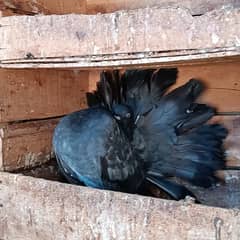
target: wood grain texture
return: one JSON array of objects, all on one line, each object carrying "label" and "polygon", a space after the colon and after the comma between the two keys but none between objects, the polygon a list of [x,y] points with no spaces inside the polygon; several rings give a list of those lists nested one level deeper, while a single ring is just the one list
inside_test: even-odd
[{"label": "wood grain texture", "polygon": [[212,119],[211,122],[216,123],[223,123],[225,126],[229,131],[228,137],[227,138],[225,142],[226,153],[227,159],[227,165],[230,166],[240,166],[240,115],[236,116],[217,116]]},{"label": "wood grain texture", "polygon": [[151,52],[139,54],[122,54],[110,55],[106,57],[101,55],[97,56],[84,57],[72,57],[64,58],[64,62],[61,58],[51,58],[51,61],[46,61],[46,59],[20,60],[21,61],[15,60],[3,61],[0,63],[0,67],[5,68],[23,69],[36,68],[53,68],[57,69],[68,68],[72,68],[84,70],[109,69],[116,68],[114,69],[135,68],[139,68],[153,66],[163,66],[167,67],[179,65],[193,65],[201,63],[218,62],[227,62],[232,61],[239,60],[239,47],[233,47],[229,48],[221,48],[217,50],[215,49],[211,50],[207,49],[200,51],[183,50],[171,52],[155,53]]},{"label": "wood grain texture", "polygon": [[11,171],[23,168],[28,168],[36,166],[48,161],[53,157],[52,144],[52,139],[53,131],[59,119],[50,119],[52,120],[33,121],[21,123],[8,124],[0,128],[1,137],[0,138],[1,149],[0,156],[0,170]]},{"label": "wood grain texture", "polygon": [[12,70],[0,69],[0,122],[5,122],[21,120],[39,119],[60,116],[82,108],[86,106],[85,92],[88,91],[88,72],[84,72],[75,70],[63,70],[45,69],[39,70],[35,69],[31,70]]},{"label": "wood grain texture", "polygon": [[52,1],[46,0],[34,0],[36,1],[28,0],[0,0],[0,8],[3,12],[3,16],[22,15],[46,14],[56,14],[77,13],[86,13],[86,1],[84,0],[51,0]]},{"label": "wood grain texture", "polygon": [[209,1],[205,0],[196,1],[192,0],[180,0],[182,1],[174,0],[131,0],[104,0],[86,0],[86,6],[88,14],[95,14],[99,12],[106,13],[113,12],[117,10],[130,9],[135,9],[149,7],[179,7],[187,9],[193,15],[200,15],[212,10],[218,8],[222,7],[226,5],[236,7],[240,6],[240,2],[235,0],[213,0]]},{"label": "wood grain texture", "polygon": [[[240,14],[239,9],[222,9],[217,11],[213,11],[198,17],[192,17],[187,10],[179,8],[147,8],[127,11],[122,11],[110,14],[88,15],[72,15],[30,16],[5,17],[0,20],[1,27],[0,30],[0,59],[4,60],[1,65],[13,63],[35,63],[35,65],[29,65],[29,67],[39,67],[50,62],[53,66],[58,64],[67,63],[69,67],[74,66],[83,67],[99,66],[99,55],[102,62],[106,61],[105,66],[113,64],[112,60],[119,60],[118,65],[131,64],[125,63],[128,52],[130,55],[131,59],[145,59],[149,64],[147,57],[160,52],[161,57],[166,57],[173,56],[180,61],[187,57],[188,60],[196,58],[197,54],[206,58],[210,57],[211,53],[216,57],[220,52],[222,56],[239,55],[240,44],[238,39],[240,34]],[[84,57],[84,59],[74,59],[71,57]],[[156,63],[161,63],[161,58],[153,62]],[[95,60],[93,56],[98,56]]]},{"label": "wood grain texture", "polygon": [[200,97],[199,101],[205,103],[210,104],[217,108],[218,112],[240,112],[240,104],[239,106],[240,98],[240,60],[235,62],[227,63],[214,63],[206,64],[191,66],[179,66],[179,77],[177,83],[175,87],[179,86],[187,81],[192,78],[199,79],[206,85],[206,89]]},{"label": "wood grain texture", "polygon": [[113,12],[119,10],[133,9],[158,6],[159,7],[182,7],[188,9],[192,15],[199,15],[211,10],[221,7],[225,5],[235,6],[236,8],[240,4],[238,0],[213,0],[209,1],[205,0],[196,1],[192,0],[181,0],[183,1],[173,0],[170,1],[166,0],[80,0],[82,1],[76,0],[37,0],[33,1],[29,0],[0,0],[0,8],[2,11],[4,16],[19,15],[49,14],[59,14],[80,13],[87,14],[106,13]]},{"label": "wood grain texture", "polygon": [[191,240],[202,239],[228,239],[237,240],[240,235],[240,214],[239,210],[230,210],[171,201],[114,192],[95,190],[88,188],[70,185],[6,173],[0,173],[0,186],[1,190],[0,203],[0,238],[5,239],[46,240],[61,240],[65,239],[69,240],[82,239],[146,239],[150,240],[157,239],[187,239]]}]

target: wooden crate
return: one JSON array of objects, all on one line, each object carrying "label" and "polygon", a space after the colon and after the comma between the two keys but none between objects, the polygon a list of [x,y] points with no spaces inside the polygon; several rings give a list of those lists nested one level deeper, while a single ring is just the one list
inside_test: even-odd
[{"label": "wooden crate", "polygon": [[9,69],[0,69],[0,132],[1,130],[0,142],[1,154],[0,169],[9,170],[15,170],[19,168],[23,168],[37,165],[48,160],[52,155],[51,140],[54,127],[58,121],[59,117],[76,110],[86,107],[86,102],[85,93],[90,87],[88,79],[89,72],[85,71],[74,70],[34,69],[21,69],[17,70]]},{"label": "wooden crate", "polygon": [[[220,114],[211,121],[223,122],[230,131],[226,141],[228,165],[240,165],[240,83],[240,17],[239,2],[231,0],[217,1],[202,1],[185,0],[180,2],[172,0],[170,6],[167,0],[155,1],[124,1],[65,0],[56,1],[2,0],[0,4],[3,16],[10,16],[0,18],[0,170],[15,171],[43,164],[52,157],[51,141],[53,129],[61,116],[86,106],[85,92],[95,89],[100,69],[113,68],[125,69],[130,68],[166,67],[170,66],[179,67],[179,76],[176,87],[184,83],[192,77],[202,79],[208,88],[199,100],[216,106]],[[240,211],[236,209],[227,209],[203,206],[182,201],[178,202],[135,195],[90,189],[6,172],[0,172],[0,239],[48,240],[53,239],[209,239],[240,239]],[[229,171],[221,174],[227,179],[239,179],[240,173]],[[221,198],[221,192],[215,192],[217,197]],[[108,14],[87,15],[100,12]],[[229,192],[223,189],[222,196]],[[35,15],[39,13],[46,15]]]}]

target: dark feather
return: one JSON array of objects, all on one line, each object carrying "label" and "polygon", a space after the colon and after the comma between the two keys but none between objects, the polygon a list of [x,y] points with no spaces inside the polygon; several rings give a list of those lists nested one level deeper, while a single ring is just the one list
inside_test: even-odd
[{"label": "dark feather", "polygon": [[154,176],[147,176],[147,180],[164,191],[172,197],[173,199],[178,200],[184,199],[186,196],[190,196],[196,199],[197,199],[194,194],[185,187],[184,186],[171,181],[166,179],[162,177],[161,178]]}]

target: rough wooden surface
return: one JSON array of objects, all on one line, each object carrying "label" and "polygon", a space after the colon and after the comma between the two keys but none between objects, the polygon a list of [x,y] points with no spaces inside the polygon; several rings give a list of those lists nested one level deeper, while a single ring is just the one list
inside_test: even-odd
[{"label": "rough wooden surface", "polygon": [[239,239],[240,233],[240,214],[239,210],[229,210],[184,203],[151,198],[112,192],[96,190],[38,179],[5,173],[0,173],[0,187],[1,191],[0,200],[0,239],[49,240],[61,240],[65,239],[69,240],[82,239],[127,239],[131,240],[140,239],[176,239],[184,239],[193,240],[200,239],[207,240],[214,239],[218,240],[223,239],[230,239],[235,240]]},{"label": "rough wooden surface", "polygon": [[21,168],[27,168],[35,166],[43,163],[50,160],[53,156],[52,147],[52,138],[53,130],[60,119],[50,119],[52,120],[33,121],[21,123],[8,124],[0,128],[0,151],[0,170],[10,171],[15,170]]},{"label": "rough wooden surface", "polygon": [[[240,182],[240,170],[226,170],[221,172],[221,176],[224,181],[219,183],[215,186],[207,189],[199,187],[193,186],[189,184],[181,182],[182,183],[191,190],[201,203],[203,205],[211,206],[215,207],[232,208],[240,208],[240,190],[239,186]],[[49,180],[67,183],[67,181],[64,177],[59,170],[55,159],[53,159],[46,163],[39,166],[34,167],[34,168],[17,171],[14,173],[20,173],[26,176],[31,176],[37,178],[41,178]],[[142,194],[147,196],[151,196],[164,199],[172,199],[168,195],[159,189],[150,184],[145,185],[145,193],[143,190]],[[181,180],[176,179],[177,183]]]},{"label": "rough wooden surface", "polygon": [[33,0],[35,1],[29,0],[0,0],[0,8],[3,12],[3,16],[19,15],[24,15],[45,14],[63,14],[76,12],[77,13],[85,13],[86,11],[86,0]]},{"label": "rough wooden surface", "polygon": [[179,65],[192,65],[201,63],[218,62],[227,62],[232,61],[239,60],[239,47],[229,47],[231,48],[210,49],[206,49],[202,51],[192,51],[184,50],[169,52],[158,53],[154,52],[150,52],[137,54],[133,53],[121,54],[102,56],[102,55],[97,56],[83,57],[51,58],[51,61],[46,61],[45,57],[44,59],[21,60],[15,60],[3,61],[0,63],[0,67],[5,68],[26,69],[29,68],[75,68],[83,70],[109,69],[116,68],[114,69],[135,68],[139,68],[152,66],[163,67],[167,67]]},{"label": "rough wooden surface", "polygon": [[192,15],[200,15],[212,10],[216,8],[219,8],[223,6],[228,5],[236,7],[240,6],[239,0],[197,0],[199,1],[191,0],[170,0],[172,1],[166,0],[106,0],[86,0],[87,14],[95,14],[99,12],[103,13],[112,12],[118,10],[129,9],[133,9],[158,6],[159,7],[181,7],[189,10]]},{"label": "rough wooden surface", "polygon": [[0,69],[0,122],[5,122],[21,120],[39,119],[60,116],[77,110],[86,106],[85,92],[88,91],[88,72],[84,72],[75,70],[63,70],[45,69],[39,70],[35,69],[29,70],[15,70]]},{"label": "rough wooden surface", "polygon": [[148,7],[159,6],[163,7],[170,6],[187,8],[191,13],[193,15],[199,15],[204,13],[210,10],[224,6],[224,5],[239,6],[240,4],[239,0],[210,0],[212,1],[204,0],[197,1],[193,0],[180,0],[182,1],[174,0],[110,0],[50,0],[34,0],[36,1],[28,0],[0,0],[0,8],[3,12],[3,16],[7,16],[21,14],[25,15],[44,14],[60,14],[79,13],[86,14],[107,13],[112,12],[117,10],[130,9],[134,9]]},{"label": "rough wooden surface", "polygon": [[239,106],[240,98],[240,61],[235,61],[237,62],[213,63],[190,66],[179,66],[179,77],[177,83],[175,87],[179,86],[184,83],[188,80],[192,78],[201,79],[204,83],[206,85],[206,89],[203,94],[200,98],[199,101],[210,104],[217,108],[218,112],[227,113],[233,112],[240,113],[240,104]]},{"label": "rough wooden surface", "polygon": [[223,123],[229,131],[228,137],[227,138],[225,142],[226,152],[228,165],[235,166],[240,166],[240,115],[236,116],[217,116],[211,120],[214,123]]},{"label": "rough wooden surface", "polygon": [[[198,17],[192,17],[188,11],[180,8],[147,8],[128,11],[122,11],[110,14],[96,15],[72,15],[30,16],[5,17],[0,20],[1,27],[0,30],[0,59],[6,61],[2,61],[2,67],[5,64],[17,63],[22,67],[26,67],[23,63],[27,63],[29,67],[57,66],[70,66],[86,67],[116,64],[110,61],[118,61],[117,65],[132,64],[131,60],[139,60],[145,59],[147,63],[161,63],[161,61],[172,61],[213,57],[239,55],[240,45],[239,39],[240,33],[240,9],[222,9],[217,11],[213,11]],[[175,59],[165,59],[173,56]],[[148,58],[152,57],[151,62]],[[154,57],[159,57],[154,60]],[[144,64],[140,62],[137,64]]]}]

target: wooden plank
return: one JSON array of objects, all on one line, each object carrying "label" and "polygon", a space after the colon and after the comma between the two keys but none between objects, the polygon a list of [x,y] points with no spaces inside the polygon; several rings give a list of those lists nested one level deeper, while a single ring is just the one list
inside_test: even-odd
[{"label": "wooden plank", "polygon": [[0,170],[11,171],[23,168],[27,168],[36,166],[48,161],[53,157],[52,146],[52,137],[53,131],[59,119],[50,119],[52,120],[33,121],[22,123],[7,124],[7,125],[1,127],[0,130],[1,135],[0,138],[1,149],[0,156]]},{"label": "wooden plank", "polygon": [[49,181],[6,173],[0,173],[0,187],[1,191],[0,202],[0,239],[44,240],[83,239],[146,239],[150,240],[157,239],[187,239],[191,240],[202,239],[235,239],[239,239],[240,233],[240,211],[236,210],[208,207],[195,204],[165,200],[147,197],[93,189]]},{"label": "wooden plank", "polygon": [[[231,112],[240,113],[240,104],[239,106],[240,98],[240,61],[232,61],[234,62],[214,63],[201,64],[191,65],[176,65],[173,67],[178,67],[179,73],[178,77],[177,82],[173,87],[175,88],[187,82],[190,78],[201,79],[206,86],[206,90],[201,97],[200,101],[210,104],[217,108],[218,112],[227,113]],[[99,81],[99,77],[100,71],[94,70],[96,71],[90,71],[89,76],[89,81],[90,89],[94,90],[96,86],[96,82]],[[157,67],[153,65],[152,67]]]},{"label": "wooden plank", "polygon": [[88,91],[88,72],[84,72],[75,70],[60,70],[48,69],[36,70],[38,69],[30,70],[14,70],[0,69],[0,122],[6,122],[19,120],[40,119],[63,115],[77,110],[86,106],[85,92]]},{"label": "wooden plank", "polygon": [[240,113],[240,107],[238,103],[240,100],[240,80],[239,78],[240,74],[240,61],[224,63],[213,63],[191,66],[179,66],[179,77],[177,83],[174,87],[178,87],[187,81],[192,78],[200,79],[203,81],[207,88],[203,94],[200,98],[199,101],[207,103],[212,105],[217,108],[219,112],[227,113],[231,112]]},{"label": "wooden plank", "polygon": [[[217,207],[230,208],[240,208],[240,190],[239,186],[240,182],[240,170],[226,170],[217,173],[225,181],[218,184],[213,188],[209,188],[207,189],[190,185],[191,184],[184,183],[194,194],[201,202],[201,204],[209,206]],[[31,176],[37,178],[42,178],[48,180],[61,182],[66,183],[66,179],[60,174],[56,161],[52,160],[52,161],[37,167],[30,169],[21,170],[21,174],[27,176]],[[143,195],[152,196],[160,198],[169,199],[170,197],[165,193],[153,185],[148,184],[146,189]],[[176,179],[177,182],[181,180]]]},{"label": "wooden plank", "polygon": [[55,14],[78,13],[86,13],[86,1],[84,0],[67,0],[69,1],[63,0],[58,1],[54,0],[49,1],[47,0],[34,0],[36,1],[28,0],[0,0],[0,8],[3,12],[3,16],[22,15],[46,14]]},{"label": "wooden plank", "polygon": [[209,1],[205,0],[196,1],[192,0],[180,0],[182,1],[174,0],[131,0],[93,0],[86,0],[86,6],[88,15],[89,14],[104,13],[108,13],[113,12],[119,10],[144,8],[147,7],[180,7],[188,9],[192,15],[200,15],[217,8],[223,7],[225,5],[237,7],[240,6],[239,1],[233,0],[213,0]]},{"label": "wooden plank", "polygon": [[240,167],[240,117],[239,115],[237,116],[217,116],[212,119],[211,122],[215,123],[215,122],[219,123],[219,122],[224,124],[229,131],[228,137],[227,138],[225,142],[226,151],[227,161],[227,165],[230,166],[236,166]]},{"label": "wooden plank", "polygon": [[177,54],[167,52],[162,54],[149,52],[150,53],[132,54],[118,54],[110,55],[107,57],[100,55],[96,61],[96,56],[86,57],[74,57],[64,58],[64,62],[59,58],[51,58],[51,61],[46,61],[46,59],[24,60],[16,60],[2,61],[2,65],[0,62],[0,67],[5,68],[14,68],[18,69],[27,68],[77,68],[82,70],[99,69],[115,68],[120,69],[128,67],[129,68],[139,68],[153,66],[164,66],[166,67],[178,65],[190,65],[202,63],[234,61],[239,58],[240,47],[233,47],[231,48],[223,48],[216,50],[218,51],[206,49],[204,53],[198,51],[192,54],[193,51],[181,51],[174,52]]},{"label": "wooden plank", "polygon": [[[45,64],[52,64],[47,67],[60,64],[60,66],[77,67],[107,66],[113,64],[111,60],[118,60],[118,65],[133,64],[143,64],[143,62],[131,62],[131,60],[145,60],[145,63],[161,63],[161,59],[165,57],[164,61],[176,61],[228,56],[239,55],[240,51],[239,37],[240,35],[240,14],[238,9],[223,9],[211,12],[198,17],[192,17],[188,11],[180,8],[148,8],[101,15],[77,15],[29,16],[7,17],[1,18],[0,23],[2,26],[0,29],[0,58],[4,67],[4,59],[6,64],[14,63],[20,60],[18,63],[27,63],[29,67],[39,67]],[[132,54],[132,58],[127,61],[122,55],[128,55],[128,53]],[[83,61],[75,60],[69,57],[80,57],[84,57]],[[156,57],[155,62],[149,62],[148,56],[152,57],[151,61]],[[94,60],[94,56],[98,56],[98,60]],[[99,26],[97,29],[93,26]]]},{"label": "wooden plank", "polygon": [[205,0],[196,1],[192,0],[184,0],[180,1],[176,0],[113,0],[80,0],[50,0],[52,1],[44,0],[37,0],[33,1],[29,0],[0,0],[0,8],[3,12],[3,16],[19,15],[50,14],[59,14],[80,13],[87,14],[106,13],[113,12],[119,10],[133,9],[158,6],[159,7],[181,7],[186,8],[190,11],[192,15],[198,15],[203,14],[208,11],[221,7],[225,5],[235,6],[235,7],[239,6],[239,1],[233,0],[213,0],[209,1]]}]

